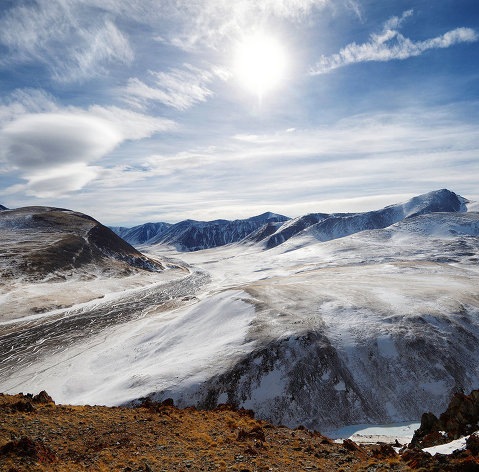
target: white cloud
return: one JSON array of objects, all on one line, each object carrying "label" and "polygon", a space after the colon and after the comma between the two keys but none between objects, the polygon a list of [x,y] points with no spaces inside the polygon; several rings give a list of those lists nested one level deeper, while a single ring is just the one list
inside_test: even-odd
[{"label": "white cloud", "polygon": [[346,7],[353,11],[358,18],[358,19],[362,21],[363,19],[363,15],[361,10],[361,6],[359,2],[355,0],[346,0]]},{"label": "white cloud", "polygon": [[0,45],[7,48],[0,61],[5,66],[22,63],[40,63],[48,67],[53,78],[58,81],[79,81],[105,73],[111,63],[130,64],[134,58],[134,41],[139,37],[129,37],[124,31],[139,31],[138,26],[147,25],[141,40],[143,49],[148,40],[161,40],[186,50],[201,46],[221,48],[240,32],[264,23],[273,17],[294,21],[304,18],[315,8],[324,8],[331,0],[140,0],[33,0],[28,2],[13,2],[11,8],[5,9],[0,18]]},{"label": "white cloud", "polygon": [[17,184],[7,188],[4,194],[8,195],[22,193],[26,195],[41,198],[55,198],[81,189],[91,181],[97,177],[100,169],[93,166],[89,166],[82,163],[73,163],[75,164],[60,165],[58,167],[29,172],[27,176],[28,183],[24,184]]},{"label": "white cloud", "polygon": [[198,46],[206,46],[221,49],[226,42],[250,29],[259,27],[275,18],[284,19],[291,21],[299,21],[305,18],[315,9],[322,9],[332,4],[331,0],[238,0],[234,1],[228,0],[178,0],[166,9],[172,18],[182,18],[179,28],[165,36],[171,43],[184,50],[191,50]]},{"label": "white cloud", "polygon": [[462,107],[451,106],[431,109],[414,108],[398,113],[380,113],[362,114],[314,129],[297,128],[293,133],[283,129],[275,133],[234,135],[227,139],[206,143],[203,148],[197,147],[170,154],[156,154],[140,161],[129,160],[130,167],[120,166],[102,171],[92,187],[77,197],[83,209],[92,213],[97,212],[96,201],[116,201],[125,214],[102,213],[102,217],[111,223],[132,224],[155,220],[179,221],[187,218],[204,219],[244,217],[270,210],[293,216],[318,211],[352,211],[378,208],[430,190],[446,187],[467,197],[477,194],[479,131],[476,122],[464,117]]},{"label": "white cloud", "polygon": [[31,113],[54,112],[58,110],[58,107],[53,97],[49,94],[42,90],[27,88],[14,90],[10,95],[0,98],[0,126],[14,119],[26,114]]},{"label": "white cloud", "polygon": [[[123,140],[137,140],[149,137],[156,133],[173,130],[177,126],[174,121],[160,117],[152,116],[113,106],[107,107],[103,107],[96,105],[88,108],[88,113],[92,115],[106,120],[120,132]],[[70,109],[74,112],[78,111],[74,108]]]},{"label": "white cloud", "polygon": [[60,108],[51,101],[49,96],[40,91],[28,90],[18,90],[4,101],[0,108],[0,144],[0,162],[3,173],[17,171],[28,183],[9,187],[7,193],[20,192],[41,197],[57,195],[78,190],[99,175],[101,168],[92,164],[101,159],[126,140],[137,140],[151,136],[155,133],[173,129],[176,125],[172,121],[114,107],[93,106],[86,110],[74,107]]},{"label": "white cloud", "polygon": [[111,151],[123,139],[118,130],[107,121],[93,116],[64,113],[41,113],[23,116],[5,126],[1,132],[2,152],[7,160],[19,167],[26,170],[57,166],[67,162],[91,162]]},{"label": "white cloud", "polygon": [[413,14],[412,10],[408,10],[400,17],[393,17],[386,22],[380,34],[371,34],[369,41],[363,44],[351,43],[346,46],[337,53],[330,56],[322,56],[318,62],[311,68],[310,75],[317,75],[327,73],[333,70],[350,64],[373,61],[380,61],[401,60],[420,55],[429,49],[446,48],[463,42],[474,42],[479,39],[479,35],[471,28],[457,28],[437,37],[421,41],[414,41],[402,35],[398,30],[404,20]]},{"label": "white cloud", "polygon": [[127,38],[115,25],[106,14],[99,9],[100,2],[95,10],[85,10],[83,1],[37,0],[31,4],[22,3],[6,11],[0,19],[0,44],[6,48],[9,54],[4,54],[0,62],[4,65],[28,62],[41,62],[49,68],[53,78],[59,81],[75,81],[84,79],[104,72],[104,65],[111,62],[130,63],[133,58],[133,52]]},{"label": "white cloud", "polygon": [[221,69],[213,69],[213,71],[202,70],[186,63],[183,69],[176,68],[171,69],[167,72],[150,72],[154,79],[154,85],[150,86],[146,84],[138,78],[130,78],[126,87],[121,91],[126,101],[131,104],[141,107],[149,101],[157,101],[179,110],[185,110],[197,103],[207,101],[205,100],[214,93],[207,87],[216,77],[226,81],[229,76],[227,72]]}]

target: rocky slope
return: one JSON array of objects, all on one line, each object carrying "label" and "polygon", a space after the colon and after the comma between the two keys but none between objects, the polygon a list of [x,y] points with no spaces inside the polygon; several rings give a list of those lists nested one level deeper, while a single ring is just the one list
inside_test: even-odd
[{"label": "rocky slope", "polygon": [[131,272],[138,269],[155,271],[164,269],[162,264],[143,255],[106,227],[87,215],[69,210],[47,207],[25,207],[13,210],[5,210],[0,213],[0,275],[2,279],[17,277],[28,279],[42,279],[46,277],[63,277],[81,272],[85,275],[89,272],[94,273],[99,271],[108,272],[112,275]]},{"label": "rocky slope", "polygon": [[137,472],[186,471],[231,471],[253,472],[305,470],[310,471],[384,471],[388,470],[405,471],[411,470],[391,448],[374,446],[359,447],[350,441],[337,445],[319,433],[301,428],[293,430],[255,419],[252,411],[244,410],[236,411],[225,405],[208,412],[193,409],[179,410],[170,403],[159,404],[145,403],[137,408],[111,408],[95,406],[58,406],[49,401],[48,396],[7,396],[0,394],[0,410],[3,425],[0,429],[0,469],[11,472],[62,471],[72,472],[81,470]]},{"label": "rocky slope", "polygon": [[0,469],[10,472],[44,471],[71,472],[83,470],[136,472],[233,470],[242,472],[291,471],[385,472],[392,471],[476,472],[479,468],[479,439],[472,434],[458,450],[445,453],[430,453],[413,444],[398,450],[384,443],[359,445],[349,439],[334,442],[320,433],[300,426],[294,430],[256,419],[252,410],[235,410],[229,405],[221,405],[211,411],[203,411],[192,408],[182,410],[175,407],[171,400],[156,404],[146,400],[136,408],[112,408],[97,406],[72,406],[56,405],[45,391],[35,395],[0,395],[0,411],[2,419],[0,430]]}]

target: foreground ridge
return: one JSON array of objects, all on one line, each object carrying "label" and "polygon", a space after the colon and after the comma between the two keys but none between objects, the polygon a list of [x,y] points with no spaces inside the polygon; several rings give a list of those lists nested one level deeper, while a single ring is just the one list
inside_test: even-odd
[{"label": "foreground ridge", "polygon": [[255,419],[252,410],[235,410],[226,404],[209,411],[202,411],[191,408],[181,410],[173,406],[171,401],[160,403],[144,402],[139,408],[56,405],[47,398],[28,395],[0,395],[0,411],[4,422],[0,431],[0,469],[13,472],[40,471],[78,471],[82,470],[135,472],[146,471],[197,471],[230,470],[245,472],[307,470],[315,471],[350,470],[389,470],[406,471],[411,470],[389,446],[382,452],[372,446],[360,447],[349,441],[342,445],[334,443],[320,433],[300,427],[294,430]]},{"label": "foreground ridge", "polygon": [[[56,405],[45,391],[37,395],[0,395],[0,412],[2,418],[0,432],[0,469],[10,472],[41,471],[119,470],[125,472],[234,470],[243,472],[264,471],[390,471],[479,471],[478,442],[467,439],[467,447],[448,455],[437,454],[432,456],[418,448],[418,443],[403,447],[399,452],[388,444],[359,445],[348,439],[338,444],[316,431],[310,431],[302,426],[292,429],[255,419],[253,411],[242,409],[237,410],[228,405],[220,405],[213,410],[203,411],[193,408],[177,409],[171,399],[157,404],[146,398],[137,408],[117,407]],[[459,402],[456,396],[451,404]]]}]

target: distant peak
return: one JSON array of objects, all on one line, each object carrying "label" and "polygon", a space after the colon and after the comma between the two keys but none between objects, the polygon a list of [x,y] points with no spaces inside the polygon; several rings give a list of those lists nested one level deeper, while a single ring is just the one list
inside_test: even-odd
[{"label": "distant peak", "polygon": [[289,220],[290,218],[283,215],[278,214],[271,212],[267,211],[269,212],[266,212],[251,218],[249,219],[262,219],[266,220],[275,219],[283,221]]}]

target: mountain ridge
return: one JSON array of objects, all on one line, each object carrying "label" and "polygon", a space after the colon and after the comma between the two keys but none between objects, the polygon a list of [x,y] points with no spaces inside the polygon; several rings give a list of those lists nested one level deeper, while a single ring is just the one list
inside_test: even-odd
[{"label": "mountain ridge", "polygon": [[246,219],[227,220],[219,219],[210,221],[184,220],[175,224],[163,223],[148,223],[130,228],[116,227],[110,227],[114,232],[132,245],[137,244],[153,245],[160,244],[170,245],[181,251],[193,251],[221,246],[239,241],[266,224],[288,221],[288,217],[270,212],[266,212]]},{"label": "mountain ridge", "polygon": [[366,230],[385,228],[410,217],[432,212],[466,212],[468,200],[447,189],[440,189],[416,196],[403,203],[389,205],[381,209],[364,212],[346,213],[311,213],[294,218],[268,212],[247,219],[202,221],[187,219],[174,224],[160,222],[156,223],[147,223],[130,228],[120,227],[110,227],[114,232],[132,245],[140,245],[153,246],[157,244],[171,246],[181,252],[195,251],[217,247],[237,242],[263,244],[265,249],[271,249],[292,238],[309,235],[320,241],[335,239]]},{"label": "mountain ridge", "polygon": [[365,212],[356,213],[310,214],[288,222],[275,233],[265,240],[265,248],[271,249],[291,238],[309,234],[319,241],[326,241],[344,237],[361,231],[386,228],[407,218],[429,213],[442,212],[466,212],[467,208],[465,204],[468,200],[446,189],[441,189],[414,197],[406,202],[387,206],[382,209]]}]

